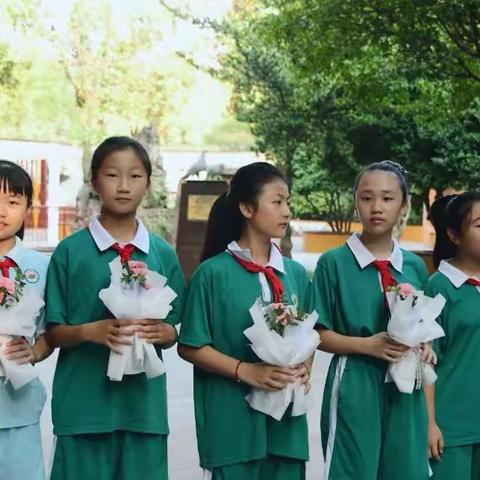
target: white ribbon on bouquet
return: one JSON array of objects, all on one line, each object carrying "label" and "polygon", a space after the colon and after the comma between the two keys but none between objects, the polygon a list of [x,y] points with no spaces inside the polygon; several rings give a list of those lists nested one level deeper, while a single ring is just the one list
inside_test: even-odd
[{"label": "white ribbon on bouquet", "polygon": [[[252,342],[251,347],[257,356],[263,361],[269,364],[279,366],[288,366],[297,365],[307,360],[315,351],[320,342],[319,334],[313,329],[318,319],[318,315],[315,311],[296,326],[286,325],[283,336],[270,329],[265,320],[264,313],[267,307],[263,307],[258,299],[249,311],[255,324],[244,331],[245,336]],[[246,398],[252,408],[271,416],[280,421],[291,402],[293,402],[292,416],[299,416],[305,414],[311,407],[310,397],[306,396],[304,386],[297,382],[288,385],[285,389],[275,392],[258,389],[252,389]],[[296,306],[289,306],[292,312],[296,314]]]},{"label": "white ribbon on bouquet", "polygon": [[[157,272],[147,270],[146,280],[152,286],[148,290],[135,281],[131,281],[128,285],[122,282],[122,266],[120,257],[116,257],[109,265],[111,272],[111,283],[109,287],[100,291],[99,296],[110,312],[117,318],[144,319],[142,318],[164,320],[172,309],[171,303],[176,299],[177,295],[170,287],[166,286],[167,279]],[[112,381],[121,381],[124,375],[133,375],[145,372],[148,379],[160,376],[165,373],[165,367],[153,344],[149,343],[136,334],[131,337],[133,341],[133,345],[117,345],[122,354],[111,351],[110,354],[107,375]],[[128,332],[130,327],[125,327],[124,332]]]},{"label": "white ribbon on bouquet", "polygon": [[37,319],[45,303],[39,290],[31,288],[26,285],[19,302],[15,305],[8,308],[2,306],[0,309],[0,376],[4,376],[12,385],[15,390],[18,390],[39,376],[37,371],[34,366],[30,364],[18,365],[16,361],[11,361],[6,358],[5,351],[7,347],[7,343],[15,338],[22,337],[31,338],[35,336]]},{"label": "white ribbon on bouquet", "polygon": [[419,389],[423,385],[431,385],[436,381],[437,376],[432,367],[421,360],[422,353],[418,347],[423,343],[428,343],[445,336],[445,332],[436,320],[441,313],[446,303],[445,299],[440,293],[433,299],[424,295],[424,291],[416,291],[415,293],[411,293],[403,300],[397,292],[387,292],[387,297],[391,312],[391,316],[387,330],[390,337],[399,343],[409,346],[410,349],[397,364],[390,363],[387,374],[386,382],[394,382],[402,393],[412,394],[415,389]]}]

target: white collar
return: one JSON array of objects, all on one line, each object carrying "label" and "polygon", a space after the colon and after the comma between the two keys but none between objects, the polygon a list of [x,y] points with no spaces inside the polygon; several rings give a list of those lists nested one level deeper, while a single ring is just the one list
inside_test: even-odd
[{"label": "white collar", "polygon": [[22,265],[21,267],[22,252],[24,249],[23,243],[21,239],[19,237],[15,237],[16,242],[13,248],[3,256],[7,257],[14,261],[23,271]]},{"label": "white collar", "polygon": [[[89,224],[89,230],[96,244],[100,251],[104,251],[112,247],[116,243],[118,243],[103,226],[102,226],[97,217],[92,217]],[[147,254],[149,253],[149,234],[141,221],[137,217],[137,231],[133,240],[128,242]]]},{"label": "white collar", "polygon": [[[273,268],[279,272],[285,274],[284,264],[282,255],[278,248],[272,243],[271,246],[268,266]],[[250,251],[249,249],[242,249],[235,240],[226,247],[230,251],[240,258],[248,261],[253,262]]]},{"label": "white collar", "polygon": [[438,270],[440,272],[447,277],[454,286],[458,289],[463,285],[471,278],[478,280],[476,277],[470,277],[466,274],[457,268],[452,265],[447,261],[443,260],[440,264]]},{"label": "white collar", "polygon": [[[378,259],[365,247],[365,246],[361,241],[358,234],[354,233],[347,241],[348,246],[354,255],[359,265],[363,269],[371,264]],[[396,239],[392,238],[393,244],[394,245],[392,253],[388,259],[395,270],[402,274],[403,264],[403,254],[399,245]]]}]

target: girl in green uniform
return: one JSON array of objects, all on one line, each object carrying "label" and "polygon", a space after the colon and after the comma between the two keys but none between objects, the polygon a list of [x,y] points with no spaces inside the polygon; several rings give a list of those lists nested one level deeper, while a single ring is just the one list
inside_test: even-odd
[{"label": "girl in green uniform", "polygon": [[[334,354],[328,374],[324,393],[321,423],[322,439],[325,462],[325,480],[428,480],[427,413],[423,390],[417,390],[411,395],[400,393],[394,383],[385,383],[388,363],[399,361],[409,348],[393,341],[386,333],[389,315],[385,294],[387,288],[398,283],[409,283],[420,290],[427,279],[427,269],[420,258],[402,249],[392,237],[393,229],[406,208],[408,191],[406,173],[400,165],[386,161],[373,164],[363,170],[356,179],[354,190],[356,210],[363,227],[361,234],[354,234],[344,246],[330,251],[321,256],[314,275],[312,305],[319,315],[318,327],[322,341],[320,349]],[[430,361],[433,353],[431,347],[426,347],[424,358]]]},{"label": "girl in green uniform", "polygon": [[[144,373],[125,376],[121,382],[113,382],[106,376],[110,351],[118,351],[121,344],[131,344],[134,331],[156,346],[159,357],[162,349],[174,346],[177,338],[175,326],[179,321],[184,281],[177,258],[172,248],[163,240],[147,231],[136,215],[139,204],[148,191],[152,168],[147,152],[137,141],[127,137],[113,137],[104,141],[95,151],[91,165],[92,185],[102,200],[102,215],[98,218],[93,218],[88,227],[73,234],[60,243],[51,259],[46,288],[46,319],[49,324],[48,338],[60,351],[53,386],[52,414],[56,444],[51,480],[135,480],[139,478],[167,480],[167,439],[168,431],[166,387],[165,375],[149,380]],[[117,255],[146,263],[149,269],[166,277],[169,285],[179,296],[172,304],[173,309],[164,322],[149,320],[114,319],[99,297],[99,292],[110,285],[110,264]]]},{"label": "girl in green uniform", "polygon": [[191,279],[183,312],[178,351],[183,358],[195,365],[194,380],[194,395],[198,448],[205,479],[224,480],[300,480],[305,478],[305,462],[308,458],[308,436],[306,415],[293,417],[289,408],[280,422],[251,408],[245,398],[251,387],[273,391],[280,390],[298,379],[308,387],[311,364],[291,367],[278,367],[260,363],[243,332],[253,324],[249,311],[259,296],[267,303],[284,301],[306,306],[309,287],[309,280],[303,267],[296,262],[283,257],[271,239],[284,237],[290,217],[288,188],[279,171],[269,164],[261,162],[241,168],[232,179],[228,193],[220,197],[213,206],[208,223],[208,230],[201,264]]},{"label": "girl in green uniform", "polygon": [[480,410],[477,405],[480,394],[480,377],[478,373],[480,362],[480,192],[471,192],[439,199],[432,207],[432,218],[437,234],[435,249],[438,272],[431,277],[424,291],[431,297],[439,293],[446,297],[447,303],[438,321],[445,331],[446,336],[434,343],[438,355],[437,382],[426,390],[429,413],[429,445],[434,480],[475,480],[480,478]]}]

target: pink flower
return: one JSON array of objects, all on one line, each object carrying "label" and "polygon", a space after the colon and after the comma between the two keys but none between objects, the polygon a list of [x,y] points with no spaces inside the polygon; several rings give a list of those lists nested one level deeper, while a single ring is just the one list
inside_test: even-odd
[{"label": "pink flower", "polygon": [[146,275],[148,270],[145,268],[131,268],[133,275],[137,277],[138,276],[144,276]]},{"label": "pink flower", "polygon": [[144,262],[136,261],[132,261],[134,260],[130,261],[129,260],[128,264],[131,269],[138,268],[147,268],[147,266]]},{"label": "pink flower", "polygon": [[288,323],[288,321],[286,317],[282,322],[282,323],[285,327]]},{"label": "pink flower", "polygon": [[13,281],[9,278],[4,277],[0,277],[0,288],[5,288],[9,294],[13,294],[15,291],[15,282]]},{"label": "pink flower", "polygon": [[150,282],[146,281],[145,280],[144,287],[145,289],[149,289],[153,288],[153,286]]},{"label": "pink flower", "polygon": [[415,288],[411,285],[407,283],[403,283],[398,285],[398,293],[402,299],[406,299],[409,295],[415,294]]},{"label": "pink flower", "polygon": [[147,265],[143,262],[137,261],[129,261],[128,264],[134,276],[145,276],[147,273],[148,269]]},{"label": "pink flower", "polygon": [[279,323],[285,320],[286,318],[286,313],[283,313],[277,317],[276,320]]},{"label": "pink flower", "polygon": [[0,292],[0,303],[3,301],[5,294],[2,292]]}]

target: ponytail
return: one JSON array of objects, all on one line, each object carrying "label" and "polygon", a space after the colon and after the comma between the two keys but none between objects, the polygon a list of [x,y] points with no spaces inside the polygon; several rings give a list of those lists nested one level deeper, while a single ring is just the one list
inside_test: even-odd
[{"label": "ponytail", "polygon": [[451,240],[448,234],[448,225],[446,213],[447,206],[452,199],[455,198],[455,195],[450,195],[437,199],[432,205],[430,211],[430,219],[434,227],[436,234],[436,238],[433,253],[433,261],[435,267],[437,270],[442,260],[447,260],[455,257],[458,252],[458,248]]},{"label": "ponytail", "polygon": [[433,255],[435,267],[437,268],[442,260],[447,260],[453,258],[458,255],[459,251],[458,246],[450,240],[449,231],[458,237],[462,236],[462,232],[471,215],[474,204],[480,201],[480,192],[467,192],[462,194],[443,197],[434,202],[431,208],[430,216],[436,232],[436,240]]},{"label": "ponytail", "polygon": [[231,180],[228,193],[221,195],[214,203],[209,215],[205,240],[201,260],[203,262],[223,252],[231,242],[238,241],[247,225],[246,219],[241,212],[239,204],[248,204],[257,209],[259,198],[265,185],[279,179],[284,181],[282,173],[274,166],[266,162],[255,162],[239,169]]},{"label": "ponytail", "polygon": [[231,242],[239,239],[243,225],[243,217],[238,209],[238,215],[228,198],[228,193],[224,193],[215,201],[210,212],[207,225],[207,230],[205,238],[204,245],[201,257],[201,263],[223,252]]}]

